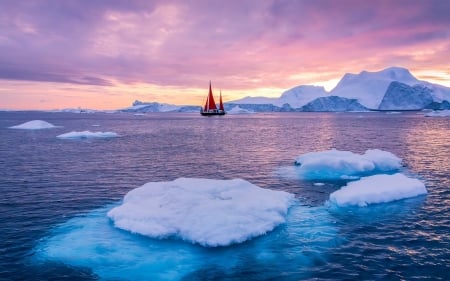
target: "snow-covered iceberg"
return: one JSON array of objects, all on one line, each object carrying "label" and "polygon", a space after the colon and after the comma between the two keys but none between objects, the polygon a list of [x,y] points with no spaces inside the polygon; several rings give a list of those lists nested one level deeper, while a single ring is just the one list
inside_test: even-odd
[{"label": "snow-covered iceberg", "polygon": [[[41,239],[35,244],[33,259],[37,266],[45,266],[50,262],[88,269],[102,280],[197,280],[210,279],[219,279],[224,276],[234,280],[242,279],[242,264],[266,269],[249,276],[253,280],[279,279],[280,272],[296,272],[296,279],[305,280],[310,278],[310,269],[319,260],[327,260],[327,249],[333,249],[342,242],[342,235],[340,235],[334,218],[325,206],[313,207],[301,206],[297,200],[289,210],[286,222],[267,234],[249,242],[230,247],[208,248],[175,239],[153,239],[115,228],[107,216],[107,212],[117,205],[109,205],[69,219],[48,232],[48,236]],[[208,270],[214,270],[218,275],[208,275]],[[220,215],[225,217],[230,212],[228,210]]]},{"label": "snow-covered iceberg", "polygon": [[124,198],[122,204],[108,212],[108,216],[113,220],[116,227],[150,237],[159,238],[177,237],[200,245],[214,247],[240,243],[257,236],[265,234],[284,222],[288,209],[294,201],[294,196],[287,192],[264,189],[241,179],[223,180],[180,178],[170,182],[151,182],[129,192]]},{"label": "snow-covered iceberg", "polygon": [[358,181],[350,182],[345,186],[338,190],[330,194],[330,202],[340,206],[366,206],[370,204],[385,203],[426,194],[427,192],[425,185],[420,180],[408,177],[401,173],[397,173],[392,175],[376,175],[362,178]]},{"label": "snow-covered iceberg", "polygon": [[79,139],[98,138],[107,138],[118,137],[118,134],[114,132],[99,132],[83,131],[77,132],[79,131],[73,131],[68,133],[62,134],[57,136],[57,138],[64,139]]},{"label": "snow-covered iceberg", "polygon": [[322,179],[326,179],[330,180],[337,179],[341,179],[358,178],[362,176],[388,172],[394,172],[402,167],[402,159],[389,152],[377,149],[368,150],[363,154],[358,154],[348,151],[342,151],[333,149],[331,150],[306,153],[297,157],[295,161],[296,166],[295,173],[301,178],[309,180]]},{"label": "snow-covered iceberg", "polygon": [[48,122],[41,120],[31,120],[33,121],[26,122],[22,124],[10,127],[8,128],[15,129],[22,129],[31,130],[46,129],[58,127]]}]

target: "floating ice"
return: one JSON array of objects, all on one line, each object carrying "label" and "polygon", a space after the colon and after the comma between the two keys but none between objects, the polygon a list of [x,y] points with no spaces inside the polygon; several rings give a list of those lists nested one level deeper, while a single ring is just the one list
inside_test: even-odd
[{"label": "floating ice", "polygon": [[42,129],[46,129],[59,127],[45,121],[39,120],[31,120],[33,121],[26,122],[22,124],[10,127],[8,128],[17,129],[35,130]]},{"label": "floating ice", "polygon": [[347,185],[336,191],[330,194],[330,201],[339,206],[367,206],[368,204],[385,203],[402,199],[413,197],[427,193],[426,187],[420,180],[408,177],[400,173],[390,175],[377,175],[361,178],[360,180],[348,183]]},{"label": "floating ice", "polygon": [[320,179],[353,179],[362,176],[385,172],[392,172],[398,170],[402,165],[402,160],[393,154],[389,152],[376,149],[368,150],[363,154],[358,154],[348,151],[341,151],[333,149],[328,151],[312,152],[301,155],[295,160],[295,164],[299,166],[295,168],[295,173],[301,178],[309,180]]},{"label": "floating ice", "polygon": [[78,139],[97,138],[105,138],[118,137],[118,134],[114,132],[98,132],[82,131],[80,132],[75,131],[63,134],[57,136],[57,138],[66,139]]},{"label": "floating ice", "polygon": [[151,182],[131,191],[124,197],[123,204],[111,210],[108,215],[114,222],[116,227],[136,233],[156,238],[165,238],[173,236],[205,246],[224,246],[245,241],[254,237],[262,235],[272,230],[278,225],[284,223],[287,212],[294,199],[293,195],[283,191],[276,191],[260,188],[242,179],[222,180],[180,178],[171,182]]},{"label": "floating ice", "polygon": [[450,117],[450,110],[441,110],[437,111],[433,111],[425,114],[426,117]]},{"label": "floating ice", "polygon": [[[311,271],[317,260],[325,260],[327,249],[333,248],[340,243],[335,222],[324,206],[311,208],[294,203],[286,218],[286,223],[265,235],[244,243],[230,247],[208,248],[174,239],[153,239],[118,229],[111,224],[106,214],[113,206],[108,206],[71,219],[53,229],[48,236],[41,239],[34,249],[34,261],[40,266],[46,266],[46,262],[63,263],[72,267],[89,268],[101,280],[187,280],[220,279],[226,276],[230,279],[242,279],[243,264],[249,268],[264,268],[264,270],[254,270],[248,278],[253,280],[278,279],[281,272],[290,272],[292,278],[287,279],[304,280],[309,279]],[[218,215],[226,218],[229,210]]]},{"label": "floating ice", "polygon": [[232,109],[227,111],[228,114],[249,114],[254,113],[256,112],[245,109],[242,108],[237,105],[238,106],[233,107]]}]

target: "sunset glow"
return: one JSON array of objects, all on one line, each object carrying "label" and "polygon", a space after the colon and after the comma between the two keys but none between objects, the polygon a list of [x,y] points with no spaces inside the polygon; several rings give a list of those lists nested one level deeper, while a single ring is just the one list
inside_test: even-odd
[{"label": "sunset glow", "polygon": [[345,73],[358,73],[363,70],[376,71],[393,66],[407,67],[418,79],[450,87],[450,1],[442,0],[359,1],[355,0],[329,1],[252,0],[236,1],[47,1],[7,1],[2,2],[0,13],[0,109],[48,109],[80,107],[98,109],[115,109],[127,107],[135,100],[183,105],[200,105],[211,80],[215,91],[222,89],[224,102],[248,96],[279,97],[283,91],[298,85],[321,85],[330,91]]}]

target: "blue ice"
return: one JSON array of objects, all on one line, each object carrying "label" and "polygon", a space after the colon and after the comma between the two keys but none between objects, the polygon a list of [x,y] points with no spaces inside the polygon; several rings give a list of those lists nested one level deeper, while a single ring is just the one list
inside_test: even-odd
[{"label": "blue ice", "polygon": [[189,243],[175,238],[162,240],[154,239],[124,231],[114,227],[112,222],[107,218],[107,212],[117,205],[110,205],[93,211],[83,216],[73,218],[53,229],[49,235],[36,246],[35,253],[36,263],[61,262],[70,266],[89,268],[102,279],[157,280],[179,280],[185,278],[195,278],[206,274],[214,279],[214,273],[218,276],[240,277],[247,269],[256,269],[256,280],[261,273],[260,278],[275,278],[282,272],[294,274],[296,278],[302,276],[306,278],[315,262],[326,262],[327,251],[340,243],[334,221],[325,207],[306,207],[297,203],[289,209],[286,223],[263,236],[249,240],[243,243],[226,247],[205,247]]}]

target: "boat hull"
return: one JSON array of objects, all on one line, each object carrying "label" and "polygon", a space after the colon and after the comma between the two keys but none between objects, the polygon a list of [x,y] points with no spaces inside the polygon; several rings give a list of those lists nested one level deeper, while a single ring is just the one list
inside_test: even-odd
[{"label": "boat hull", "polygon": [[225,115],[226,113],[225,111],[215,112],[205,112],[201,111],[200,114],[203,116],[212,116],[221,115]]}]

